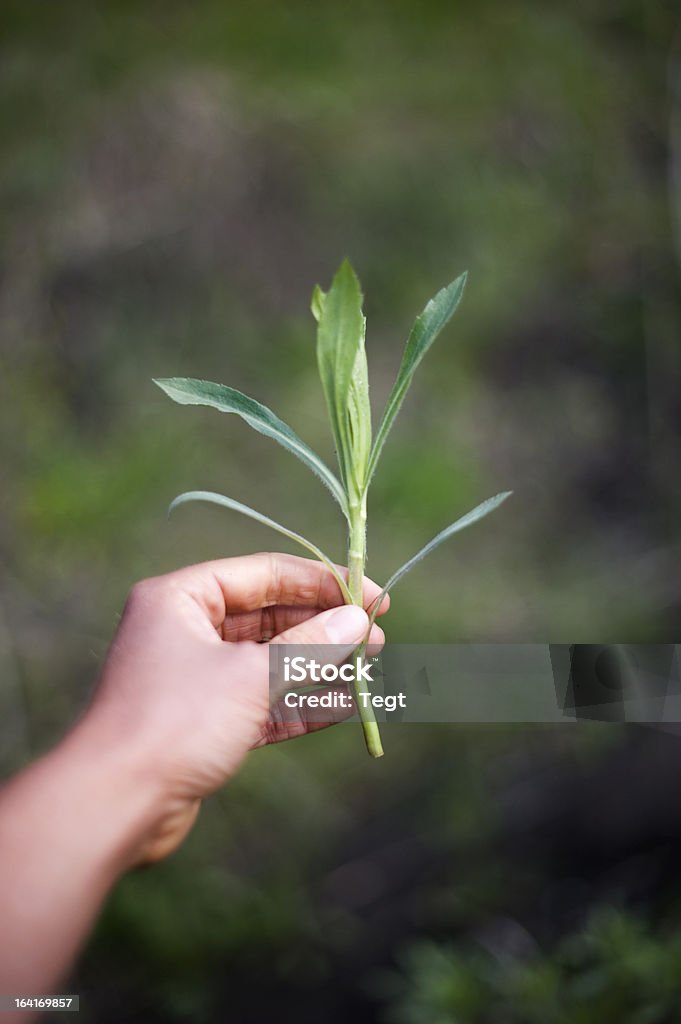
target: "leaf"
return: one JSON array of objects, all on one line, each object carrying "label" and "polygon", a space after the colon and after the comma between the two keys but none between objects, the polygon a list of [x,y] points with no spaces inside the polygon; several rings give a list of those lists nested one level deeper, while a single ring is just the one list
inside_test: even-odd
[{"label": "leaf", "polygon": [[408,339],[396,380],[387,402],[376,436],[370,458],[366,479],[367,487],[373,475],[383,446],[418,366],[436,337],[454,313],[461,299],[467,277],[466,271],[451,284],[440,291],[429,301],[421,314],[416,318]]},{"label": "leaf", "polygon": [[371,410],[369,396],[368,369],[365,346],[365,334],[366,322],[364,316],[361,344],[358,349],[353,367],[346,405],[346,415],[351,469],[348,474],[352,476],[354,494],[360,498],[364,492],[366,473],[371,450]]},{"label": "leaf", "polygon": [[265,406],[235,389],[216,383],[188,378],[169,378],[153,380],[169,397],[180,404],[202,405],[212,407],[222,412],[236,413],[255,430],[272,438],[295,455],[317,475],[330,491],[347,517],[347,504],[344,490],[340,482],[319,456],[283,421]]},{"label": "leaf", "polygon": [[316,285],[313,291],[310,308],[317,323],[320,321],[323,311],[326,294],[319,285]]},{"label": "leaf", "polygon": [[440,532],[392,575],[373,605],[373,609],[370,615],[370,623],[373,624],[378,610],[384,597],[400,579],[410,571],[414,566],[451,536],[478,521],[500,506],[513,492],[508,490],[486,500]]},{"label": "leaf", "polygon": [[267,526],[299,544],[313,554],[332,572],[347,603],[352,603],[350,594],[347,585],[333,563],[318,547],[308,540],[248,506],[228,497],[215,492],[201,491],[193,491],[181,494],[172,501],[168,510],[168,516],[179,506],[192,501],[202,501],[219,505],[241,513],[262,524]]},{"label": "leaf", "polygon": [[[318,317],[317,348],[318,367],[327,405],[343,483],[347,494],[363,490],[370,443],[371,428],[364,344],[365,321],[362,312],[362,295],[359,282],[349,262],[345,260],[336,274],[329,292],[322,298],[321,288],[314,291],[312,306],[314,315]],[[351,426],[351,415],[355,419]]]}]

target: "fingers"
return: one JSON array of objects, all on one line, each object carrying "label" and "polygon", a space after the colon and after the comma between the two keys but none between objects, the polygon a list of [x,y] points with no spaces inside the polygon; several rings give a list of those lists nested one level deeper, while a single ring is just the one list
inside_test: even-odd
[{"label": "fingers", "polygon": [[339,648],[339,652],[344,651],[343,657],[347,657],[362,641],[369,627],[369,620],[366,611],[354,605],[342,605],[320,613],[307,620],[289,628],[273,638],[272,643],[281,644],[332,645]]},{"label": "fingers", "polygon": [[381,627],[374,623],[372,626],[369,636],[365,653],[366,657],[371,658],[376,657],[381,651],[385,645],[386,639],[384,631]]},{"label": "fingers", "polygon": [[[279,652],[270,651],[270,665],[274,672],[271,676],[271,685],[275,685],[275,692],[283,693],[290,685],[285,667],[289,660],[288,656],[292,650],[294,659],[300,656],[304,649],[304,660],[308,663],[317,662],[322,665],[342,665],[366,637],[369,620],[366,612],[357,606],[345,605],[321,613],[287,630],[272,639],[270,647],[281,648]],[[385,637],[379,627],[374,626],[371,637],[371,657],[382,648]],[[301,679],[304,686],[306,677],[302,675]]]},{"label": "fingers", "polygon": [[268,641],[278,634],[318,614],[321,609],[299,606],[288,606],[276,605],[245,612],[238,612],[226,617],[222,625],[222,637],[225,641],[236,642],[251,640],[259,642]]},{"label": "fingers", "polygon": [[283,700],[272,706],[270,719],[264,728],[261,736],[253,746],[258,747],[299,737],[306,734],[315,732],[348,719],[355,714],[355,705],[348,701],[348,706],[333,706],[341,703],[333,698],[339,694],[348,692],[346,688],[325,687],[315,693],[320,698],[332,697],[328,707],[306,708],[304,715],[297,709],[293,710],[285,706]]},{"label": "fingers", "polygon": [[[162,578],[179,586],[192,596],[204,609],[216,629],[220,628],[226,616],[276,605],[309,607],[327,609],[343,604],[343,599],[339,586],[330,569],[318,561],[282,553],[264,553],[207,562],[181,569]],[[364,608],[369,608],[382,591],[377,584],[365,577],[363,591]],[[388,610],[390,599],[386,596],[381,604],[380,615]],[[347,569],[339,566],[338,571],[347,580]]]},{"label": "fingers", "polygon": [[[221,631],[223,640],[231,642],[249,641],[268,641],[289,629],[305,622],[317,615],[322,609],[297,606],[280,606],[276,605],[252,611],[237,613],[229,616],[223,621]],[[385,638],[383,630],[374,623],[370,637],[370,644],[384,644]]]}]

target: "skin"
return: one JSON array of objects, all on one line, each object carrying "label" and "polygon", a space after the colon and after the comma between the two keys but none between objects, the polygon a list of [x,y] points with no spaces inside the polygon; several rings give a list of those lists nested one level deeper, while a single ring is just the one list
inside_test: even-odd
[{"label": "skin", "polygon": [[[339,664],[361,641],[369,624],[365,610],[345,605],[332,573],[320,563],[286,554],[264,553],[196,565],[138,583],[131,591],[90,706],[59,745],[4,785],[0,793],[0,995],[54,994],[74,961],[114,883],[131,867],[161,859],[177,848],[195,823],[202,801],[232,776],[251,749],[321,729],[349,713],[322,709],[313,721],[283,720],[276,706],[270,708],[268,644],[334,644]],[[381,589],[365,577],[363,595],[365,609],[377,598]],[[384,642],[383,630],[374,624],[369,643],[377,651]],[[3,1014],[3,1020],[27,1022],[31,1014]],[[390,599],[384,598],[379,614],[386,612]]]}]

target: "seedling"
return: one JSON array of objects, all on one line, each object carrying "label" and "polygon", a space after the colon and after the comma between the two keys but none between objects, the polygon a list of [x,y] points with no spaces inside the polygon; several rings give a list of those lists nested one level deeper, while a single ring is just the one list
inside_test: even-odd
[{"label": "seedling", "polygon": [[[249,507],[223,495],[205,491],[191,491],[174,498],[169,511],[188,501],[212,502],[244,514],[295,541],[321,560],[335,577],[345,602],[361,605],[366,552],[367,495],[386,440],[418,366],[434,340],[452,316],[460,301],[466,281],[465,273],[435,295],[415,321],[405,348],[402,361],[373,441],[365,343],[365,325],[360,284],[349,262],[344,260],[327,294],[317,285],[312,295],[311,310],[317,322],[317,360],[339,466],[339,476],[285,423],[268,408],[233,388],[210,382],[186,378],[155,379],[155,383],[179,404],[211,406],[222,412],[236,413],[257,431],[272,438],[295,455],[322,480],[338,504],[348,524],[347,583],[324,552],[307,539]],[[476,522],[501,504],[512,492],[503,492],[485,501],[441,531],[391,576],[369,611],[371,625],[384,596],[418,562],[455,533]],[[383,754],[380,734],[371,702],[356,700],[369,754],[377,758]],[[357,695],[367,689],[358,672],[354,686]],[[366,638],[356,654],[360,658],[366,646]]]}]

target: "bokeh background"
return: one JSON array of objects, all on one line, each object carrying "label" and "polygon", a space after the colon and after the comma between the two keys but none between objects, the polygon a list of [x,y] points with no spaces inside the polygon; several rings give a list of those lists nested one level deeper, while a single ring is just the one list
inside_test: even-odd
[{"label": "bokeh background", "polygon": [[[234,418],[172,404],[151,383],[152,376],[186,375],[218,380],[257,396],[332,459],[315,360],[309,293],[349,255],[363,282],[375,410],[387,396],[412,319],[431,295],[465,268],[471,273],[464,303],[419,372],[376,478],[370,509],[369,571],[379,581],[435,532],[488,494],[515,489],[504,509],[446,546],[399,585],[386,629],[398,641],[676,642],[681,618],[680,534],[681,318],[681,53],[674,0],[524,0],[240,3],[4,0],[0,32],[0,765],[6,774],[51,744],[83,706],[133,580],[206,558],[281,547],[281,538],[222,510],[196,505],[165,521],[167,501],[185,488],[217,489],[270,513],[342,558],[344,534],[332,500],[297,461]],[[205,806],[195,832],[171,861],[123,880],[74,976],[84,1022],[140,1022],[380,1021],[389,1024],[657,1023],[681,1020],[680,741],[673,732],[587,722],[576,727],[388,727],[383,762],[367,759],[358,728],[346,727],[253,755],[237,778]]]}]

